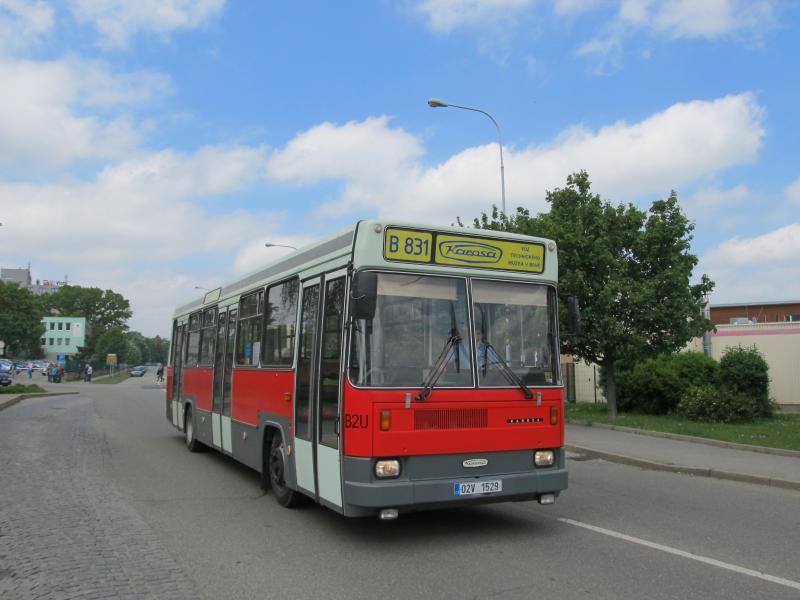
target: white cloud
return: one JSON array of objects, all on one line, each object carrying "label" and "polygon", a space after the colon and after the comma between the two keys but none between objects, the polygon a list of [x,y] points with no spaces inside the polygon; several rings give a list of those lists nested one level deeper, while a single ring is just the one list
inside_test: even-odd
[{"label": "white cloud", "polygon": [[[4,93],[0,95],[0,169],[7,167],[32,171],[47,170],[78,160],[116,158],[121,157],[141,142],[144,128],[129,114],[117,111],[157,100],[169,92],[169,78],[160,74],[146,71],[115,75],[105,63],[69,58],[56,61],[0,60],[0,79],[3,83]],[[103,109],[103,113],[88,114],[87,109]]]},{"label": "white cloud", "polygon": [[558,15],[573,15],[588,12],[595,9],[599,5],[603,4],[607,0],[554,0],[553,12]]},{"label": "white cloud", "polygon": [[741,184],[728,189],[719,189],[715,187],[708,187],[701,189],[690,196],[681,198],[681,203],[690,218],[704,221],[708,227],[712,227],[716,229],[730,229],[744,223],[752,217],[742,210],[746,206],[757,203],[760,199],[746,186]]},{"label": "white cloud", "polygon": [[38,42],[42,36],[51,30],[54,22],[53,8],[47,3],[42,1],[12,0],[0,0],[0,54],[15,52],[21,51]]},{"label": "white cloud", "polygon": [[[297,249],[316,240],[311,235],[282,235],[277,232],[273,235],[263,236],[242,246],[233,262],[233,271],[240,275],[262,268],[268,263],[290,254],[296,250],[282,246],[292,246]],[[267,242],[281,246],[264,247]]]},{"label": "white cloud", "polygon": [[681,39],[729,39],[750,44],[759,44],[765,33],[776,25],[776,0],[621,0],[616,15],[601,26],[600,33],[592,39],[579,45],[576,55],[595,61],[592,70],[595,74],[603,74],[617,70],[621,67],[625,41],[637,32],[644,32],[656,37],[672,40]]},{"label": "white cloud", "polygon": [[735,237],[721,244],[709,252],[703,259],[710,265],[720,267],[729,266],[758,266],[786,262],[792,262],[796,268],[797,259],[800,254],[800,223],[793,223],[763,235],[752,238],[744,238]]},{"label": "white cloud", "polygon": [[655,31],[673,38],[703,38],[710,39],[737,34],[742,34],[759,36],[774,24],[774,2],[765,0],[760,1],[748,0],[704,0],[700,2],[693,0],[670,0],[656,4],[646,23]]},{"label": "white cloud", "polygon": [[785,194],[789,201],[793,203],[800,204],[800,176],[785,189]]},{"label": "white cloud", "polygon": [[[67,272],[73,281],[118,290],[129,289],[134,297],[152,307],[160,306],[162,318],[175,307],[172,298],[144,297],[148,286],[133,283],[173,269],[183,258],[200,257],[218,262],[234,255],[246,240],[262,239],[282,223],[279,211],[228,210],[214,205],[214,197],[237,192],[249,188],[263,176],[267,153],[262,149],[205,147],[190,155],[167,151],[141,155],[104,169],[92,181],[43,184],[0,183],[0,211],[4,215],[0,251],[6,262],[14,256],[19,263],[32,256],[60,275]],[[131,326],[144,330],[143,317],[137,312]],[[208,208],[202,208],[197,201],[206,196]],[[174,276],[165,274],[157,278],[159,282]]]},{"label": "white cloud", "polygon": [[417,5],[417,11],[425,17],[430,29],[439,33],[448,33],[463,27],[483,27],[514,19],[522,11],[533,4],[533,0],[421,0]]},{"label": "white cloud", "polygon": [[785,299],[795,299],[800,296],[800,279],[798,275],[797,258],[800,254],[800,223],[794,223],[757,237],[747,238],[735,237],[720,244],[702,257],[695,272],[709,274],[716,284],[711,303],[757,300],[763,301]]},{"label": "white cloud", "polygon": [[125,47],[133,36],[142,33],[151,33],[165,37],[178,30],[194,29],[205,26],[219,15],[224,7],[226,0],[71,0],[72,13],[79,22],[89,23],[101,34],[101,45],[108,47]]},{"label": "white cloud", "polygon": [[332,178],[366,179],[379,180],[387,176],[395,167],[409,164],[424,152],[416,137],[400,129],[389,127],[389,116],[369,117],[363,122],[352,121],[340,126],[325,122],[299,134],[289,142],[285,150],[275,153],[269,161],[268,172],[273,179],[280,181],[293,181],[306,184]]},{"label": "white cloud", "polygon": [[[544,190],[563,185],[567,175],[582,168],[588,170],[597,191],[616,200],[633,198],[640,194],[661,193],[735,165],[756,159],[764,132],[761,123],[762,111],[749,93],[712,100],[677,104],[640,122],[631,124],[621,121],[595,131],[576,126],[565,131],[550,144],[519,149],[505,148],[507,211],[521,204],[534,210],[544,210]],[[464,150],[442,164],[425,169],[420,163],[420,142],[401,130],[390,128],[385,117],[339,126],[325,124],[300,134],[270,160],[269,176],[282,181],[308,185],[324,180],[343,180],[345,189],[340,198],[323,209],[329,214],[360,210],[376,210],[381,217],[410,218],[439,223],[450,223],[458,216],[470,218],[500,202],[499,153],[496,143]]]}]

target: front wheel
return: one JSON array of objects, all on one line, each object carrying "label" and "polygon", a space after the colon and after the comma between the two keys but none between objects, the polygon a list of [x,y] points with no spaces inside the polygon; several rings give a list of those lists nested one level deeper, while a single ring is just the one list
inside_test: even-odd
[{"label": "front wheel", "polygon": [[187,447],[190,452],[197,452],[201,450],[201,444],[195,437],[193,416],[191,407],[187,407],[185,413],[184,424],[185,442]]},{"label": "front wheel", "polygon": [[297,506],[301,504],[301,497],[300,493],[288,488],[285,479],[285,447],[280,433],[276,433],[273,438],[270,447],[267,463],[270,487],[278,503],[282,506],[289,508]]}]

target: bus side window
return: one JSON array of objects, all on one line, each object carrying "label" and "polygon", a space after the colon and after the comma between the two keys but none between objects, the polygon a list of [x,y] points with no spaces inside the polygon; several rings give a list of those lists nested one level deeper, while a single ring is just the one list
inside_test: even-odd
[{"label": "bus side window", "polygon": [[262,358],[262,364],[272,366],[291,366],[293,362],[295,333],[299,287],[299,279],[294,279],[269,287],[267,291],[267,300],[265,310],[265,321],[264,352]]},{"label": "bus side window", "polygon": [[185,366],[189,367],[193,367],[197,365],[199,354],[201,330],[201,311],[193,314],[189,317],[188,334],[188,339],[186,349]]},{"label": "bus side window", "polygon": [[240,304],[237,336],[236,365],[251,366],[258,365],[261,345],[261,321],[263,309],[263,289],[242,298]]}]

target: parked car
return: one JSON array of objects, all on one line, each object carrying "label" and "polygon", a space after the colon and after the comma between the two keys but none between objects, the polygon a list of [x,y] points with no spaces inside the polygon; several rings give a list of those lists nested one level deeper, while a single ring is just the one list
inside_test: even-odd
[{"label": "parked car", "polygon": [[13,379],[9,371],[5,370],[0,371],[0,385],[4,386],[8,386],[13,383]]},{"label": "parked car", "polygon": [[143,366],[134,366],[130,371],[130,376],[133,377],[142,377],[145,373],[147,370],[147,368]]}]

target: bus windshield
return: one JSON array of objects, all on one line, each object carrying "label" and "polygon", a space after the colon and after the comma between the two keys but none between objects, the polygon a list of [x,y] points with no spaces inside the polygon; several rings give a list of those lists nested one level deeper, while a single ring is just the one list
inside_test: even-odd
[{"label": "bus windshield", "polygon": [[555,381],[555,370],[554,359],[559,356],[554,346],[555,338],[555,290],[551,287],[538,284],[481,280],[473,279],[472,284],[477,362],[479,385],[483,387],[509,386],[518,383],[509,374],[509,370],[526,385],[553,385]]},{"label": "bus windshield", "polygon": [[370,319],[357,319],[354,324],[350,361],[350,378],[355,385],[370,387],[419,387],[434,367],[443,352],[448,354],[444,370],[435,387],[470,387],[474,386],[471,362],[471,336],[469,327],[466,279],[462,278],[379,273],[377,284],[377,299],[374,317]]}]

